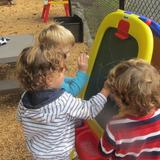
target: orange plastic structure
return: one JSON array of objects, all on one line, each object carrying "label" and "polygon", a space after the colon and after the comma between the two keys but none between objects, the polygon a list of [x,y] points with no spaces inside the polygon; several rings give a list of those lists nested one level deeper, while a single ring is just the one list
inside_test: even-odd
[{"label": "orange plastic structure", "polygon": [[42,12],[41,18],[42,18],[44,22],[47,22],[48,21],[49,13],[51,5],[63,4],[65,9],[66,15],[66,16],[70,16],[71,12],[70,14],[70,7],[69,0],[62,0],[58,1],[50,0],[45,0],[45,1]]}]

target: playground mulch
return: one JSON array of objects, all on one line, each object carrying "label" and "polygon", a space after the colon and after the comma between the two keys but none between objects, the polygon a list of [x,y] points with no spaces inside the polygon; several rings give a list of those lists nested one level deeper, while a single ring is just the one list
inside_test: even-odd
[{"label": "playground mulch", "polygon": [[[6,93],[0,93],[0,135],[1,133],[0,140],[0,160],[31,160],[31,157],[26,148],[23,135],[22,130],[19,124],[16,120],[16,108],[22,92],[19,90]],[[43,0],[16,0],[16,5],[9,6],[6,2],[2,5],[0,2],[0,36],[5,36],[13,34],[15,35],[24,34],[33,34],[35,35],[47,25],[40,20],[43,3]],[[77,43],[73,48],[71,57],[68,63],[68,70],[66,74],[69,76],[74,76],[75,72],[77,69],[77,58],[80,53],[84,51],[88,50],[88,48],[85,44],[81,43]],[[15,64],[0,64],[0,80],[5,79],[15,79]],[[64,8],[60,5],[58,6],[52,7],[48,24],[52,23],[53,16],[64,16]]]}]

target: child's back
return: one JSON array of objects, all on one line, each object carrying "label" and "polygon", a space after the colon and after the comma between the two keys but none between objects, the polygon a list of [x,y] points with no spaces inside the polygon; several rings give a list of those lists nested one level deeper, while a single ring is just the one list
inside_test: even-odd
[{"label": "child's back", "polygon": [[[111,133],[112,134],[107,134],[103,137],[102,141],[102,145],[105,149],[105,151],[107,154],[113,151],[114,147],[115,149],[115,159],[119,157],[119,159],[123,160],[131,159],[152,160],[159,160],[160,158],[160,143],[159,139],[160,135],[160,109],[159,109],[153,114],[149,114],[145,116],[138,118],[130,116],[127,116],[123,118],[118,118],[111,121],[107,126],[107,133]],[[110,142],[113,146],[111,148]],[[109,142],[105,144],[105,141]]]},{"label": "child's back", "polygon": [[[32,103],[29,97],[34,95],[27,92],[22,99],[19,106],[19,114],[20,120],[24,129],[24,134],[26,138],[27,146],[28,148],[36,159],[43,158],[47,159],[51,158],[57,160],[61,159],[65,160],[69,160],[69,153],[74,149],[75,141],[75,120],[78,118],[84,119],[93,118],[102,109],[104,104],[106,101],[104,97],[100,94],[88,102],[82,102],[76,99],[66,92],[62,93],[60,97],[56,99],[49,103],[43,104],[46,102],[43,100],[44,96],[36,100],[39,102],[42,101],[41,104],[36,105],[35,101]],[[52,92],[47,91],[42,95],[46,96],[46,94],[55,94]],[[91,106],[95,106],[96,108],[91,110]],[[39,94],[43,94],[40,91]],[[48,101],[49,99],[45,100]],[[101,102],[98,101],[101,100]],[[37,98],[37,93],[36,96]],[[91,111],[92,110],[92,114]]]}]

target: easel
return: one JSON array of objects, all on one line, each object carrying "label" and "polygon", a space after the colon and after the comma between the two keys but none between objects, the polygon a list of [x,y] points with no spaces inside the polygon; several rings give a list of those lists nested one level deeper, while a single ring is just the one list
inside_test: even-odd
[{"label": "easel", "polygon": [[[97,31],[90,53],[89,63],[88,74],[90,78],[86,87],[83,91],[81,98],[88,99],[99,92],[99,91],[103,86],[104,81],[111,68],[120,62],[131,58],[136,57],[143,59],[151,63],[153,47],[153,35],[151,29],[143,22],[139,19],[137,15],[132,14],[128,14],[128,13],[121,10],[116,11],[111,13],[106,16],[101,23]],[[80,128],[76,128],[76,150],[78,155],[80,159],[85,160],[101,160],[106,159],[98,150],[100,138],[102,136],[105,129],[106,125],[112,117],[112,116],[116,114],[118,110],[113,100],[109,96],[107,102],[105,105],[104,109],[97,115],[95,119],[86,121]]]},{"label": "easel", "polygon": [[49,20],[48,19],[50,8],[51,5],[56,5],[63,4],[64,6],[65,11],[66,15],[67,16],[71,16],[71,7],[70,0],[62,0],[58,1],[52,0],[45,0],[44,3],[44,4],[41,17],[45,23]]}]

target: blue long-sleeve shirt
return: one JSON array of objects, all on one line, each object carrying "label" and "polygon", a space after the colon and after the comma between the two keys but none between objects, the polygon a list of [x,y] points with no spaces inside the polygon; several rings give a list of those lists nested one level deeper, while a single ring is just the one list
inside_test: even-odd
[{"label": "blue long-sleeve shirt", "polygon": [[86,73],[82,71],[78,71],[76,74],[76,76],[72,78],[73,77],[65,77],[63,84],[61,85],[61,89],[62,88],[67,92],[73,95],[73,96],[77,96],[83,88],[87,82],[89,78],[89,77]]}]

